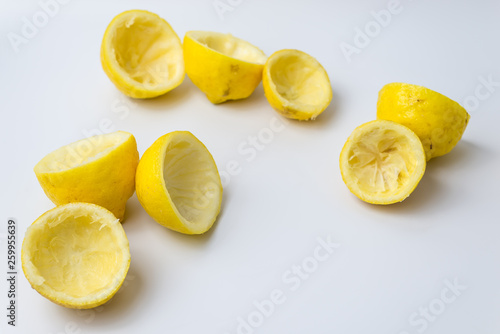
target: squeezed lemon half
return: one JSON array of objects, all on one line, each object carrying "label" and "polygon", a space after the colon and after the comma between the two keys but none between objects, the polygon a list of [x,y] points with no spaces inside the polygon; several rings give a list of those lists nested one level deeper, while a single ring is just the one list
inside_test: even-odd
[{"label": "squeezed lemon half", "polygon": [[214,223],[220,211],[222,198],[222,187],[220,177],[215,163],[212,156],[205,146],[193,135],[186,131],[175,131],[160,137],[143,155],[138,166],[136,176],[136,190],[139,201],[148,214],[157,222],[166,227],[179,232],[189,234],[200,234],[206,232]]},{"label": "squeezed lemon half", "polygon": [[156,14],[142,10],[129,10],[116,16],[107,27],[101,45],[101,61],[104,71],[117,88],[126,95],[135,98],[152,98],[166,93],[181,84],[185,75],[181,41],[175,32],[167,22]]},{"label": "squeezed lemon half", "polygon": [[264,67],[263,76],[263,85],[266,97],[268,101],[274,109],[284,116],[292,119],[303,120],[313,120],[327,108],[332,99],[332,91],[329,79],[327,73],[318,61],[310,55],[298,50],[282,50],[276,52],[269,57]]},{"label": "squeezed lemon half", "polygon": [[78,141],[62,147],[52,152],[40,160],[34,168],[36,176],[46,195],[54,204],[59,205],[74,202],[84,202],[93,203],[104,207],[109,210],[119,219],[123,219],[127,200],[133,195],[135,187],[135,173],[139,158],[136,141],[132,134],[122,131],[118,131],[113,133],[95,136]]},{"label": "squeezed lemon half", "polygon": [[86,309],[98,306],[106,302],[118,291],[126,276],[130,262],[130,256],[128,240],[118,219],[109,211],[97,205],[86,203],[70,203],[50,210],[38,218],[27,230],[23,241],[21,258],[24,274],[33,288],[42,295],[53,302],[71,308]]},{"label": "squeezed lemon half", "polygon": [[402,201],[409,196],[418,184],[424,173],[426,165],[425,153],[422,144],[417,135],[408,128],[395,122],[380,120],[376,120],[364,124],[356,128],[347,140],[341,152],[340,159],[340,168],[343,180],[351,192],[363,201],[374,204],[390,204]]},{"label": "squeezed lemon half", "polygon": [[422,142],[426,155],[427,160],[446,154],[454,148],[461,138],[469,122],[470,116],[465,109],[456,102],[439,93],[424,87],[405,83],[391,83],[384,86],[379,93],[379,97],[377,105],[377,119],[390,120],[404,125],[408,127],[418,135]]},{"label": "squeezed lemon half", "polygon": [[211,102],[216,104],[231,100],[243,99],[251,95],[262,79],[263,66],[267,58],[263,52],[252,44],[228,34],[204,31],[191,31],[186,33],[183,45],[186,73],[194,84],[204,93]]}]

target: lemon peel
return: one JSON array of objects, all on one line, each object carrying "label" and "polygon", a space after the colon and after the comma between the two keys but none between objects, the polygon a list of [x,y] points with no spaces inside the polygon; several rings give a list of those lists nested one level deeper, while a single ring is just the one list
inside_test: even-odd
[{"label": "lemon peel", "polygon": [[110,23],[105,31],[101,45],[101,63],[104,71],[117,88],[126,95],[133,98],[153,98],[164,94],[181,84],[185,75],[181,41],[168,22],[152,12],[141,10],[130,10],[117,15]]},{"label": "lemon peel", "polygon": [[118,219],[109,211],[99,206],[88,203],[69,203],[52,209],[40,216],[27,230],[24,237],[21,254],[23,272],[33,288],[43,296],[55,303],[69,308],[84,309],[96,307],[105,303],[118,291],[126,276],[130,265],[130,257],[129,244],[124,231]]},{"label": "lemon peel", "polygon": [[265,54],[258,48],[246,41],[228,34],[204,31],[190,31],[185,34],[183,45],[186,73],[193,83],[203,92],[212,103],[216,104],[231,100],[244,99],[251,95],[262,79],[262,70],[267,58]]},{"label": "lemon peel", "polygon": [[354,130],[347,140],[340,154],[340,169],[344,182],[351,192],[363,201],[374,204],[390,204],[402,201],[410,195],[417,186],[425,171],[426,165],[425,154],[421,142],[415,133],[405,126],[391,121],[376,120],[361,125]]},{"label": "lemon peel", "polygon": [[220,211],[222,199],[222,185],[217,168],[212,156],[205,146],[192,133],[185,131],[175,131],[158,138],[144,153],[139,163],[136,174],[136,193],[141,204],[148,214],[158,223],[170,229],[187,234],[202,234],[209,230],[214,223]]},{"label": "lemon peel", "polygon": [[135,187],[135,173],[139,158],[136,141],[132,134],[122,131],[86,138],[62,147],[48,154],[35,165],[34,171],[38,180],[46,195],[54,204],[59,205],[74,202],[85,202],[92,203],[102,206],[111,211],[118,219],[123,220],[127,200],[133,195]]},{"label": "lemon peel", "polygon": [[416,133],[422,142],[426,155],[426,160],[447,154],[455,147],[462,137],[470,118],[470,116],[465,109],[456,102],[441,94],[425,87],[403,83],[391,83],[386,85],[380,90],[377,105],[377,119],[388,120],[397,122],[406,126]]},{"label": "lemon peel", "polygon": [[284,49],[276,52],[269,57],[264,67],[263,76],[263,85],[266,98],[272,107],[279,113],[288,118],[299,120],[313,120],[327,108],[332,99],[332,90],[328,75],[320,63],[313,57],[299,50]]}]

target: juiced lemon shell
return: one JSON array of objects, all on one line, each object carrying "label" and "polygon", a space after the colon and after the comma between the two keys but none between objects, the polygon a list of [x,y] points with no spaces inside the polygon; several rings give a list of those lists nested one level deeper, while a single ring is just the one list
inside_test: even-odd
[{"label": "juiced lemon shell", "polygon": [[194,135],[186,131],[175,131],[162,136],[146,150],[139,163],[136,175],[136,193],[141,204],[148,214],[157,222],[166,227],[179,232],[189,234],[200,234],[208,231],[215,221],[221,207],[222,197],[222,187],[220,177],[215,163],[209,151]]},{"label": "juiced lemon shell", "polygon": [[116,87],[126,95],[135,98],[152,98],[166,93],[181,84],[185,75],[181,41],[175,32],[167,22],[156,14],[142,10],[129,10],[116,16],[107,27],[101,45],[101,64],[106,74]]},{"label": "juiced lemon shell", "polygon": [[405,125],[417,134],[421,140],[425,151],[427,160],[446,154],[454,148],[461,138],[467,126],[470,116],[465,109],[456,102],[441,94],[424,87],[405,83],[392,83],[384,86],[379,93],[379,97],[377,105],[377,119],[390,120]]},{"label": "juiced lemon shell", "polygon": [[132,134],[121,131],[91,137],[64,146],[50,153],[40,160],[34,168],[35,173],[39,182],[48,198],[57,205],[75,202],[86,202],[100,205],[113,212],[116,217],[123,219],[127,200],[133,195],[135,187],[135,173],[139,158],[136,141]]},{"label": "juiced lemon shell", "polygon": [[426,165],[425,154],[419,138],[407,127],[391,121],[376,120],[362,125],[356,128],[345,143],[340,156],[340,168],[343,180],[352,193],[364,201],[374,204],[390,204],[402,201],[411,194],[418,184],[424,173]]},{"label": "juiced lemon shell", "polygon": [[70,203],[50,210],[38,218],[27,230],[23,241],[21,258],[23,270],[32,287],[49,300],[66,307],[83,309],[96,307],[106,302],[118,291],[124,280],[130,264],[130,256],[128,240],[119,221],[111,212],[97,205],[86,203]]},{"label": "juiced lemon shell", "polygon": [[288,118],[300,120],[313,120],[327,108],[332,99],[332,91],[328,75],[319,62],[311,56],[299,50],[280,50],[271,55],[264,66],[263,77],[263,85],[266,97],[268,101],[274,109],[284,116]]},{"label": "juiced lemon shell", "polygon": [[204,93],[211,102],[216,104],[231,100],[244,99],[251,95],[262,79],[262,70],[267,57],[260,49],[245,41],[228,34],[203,31],[191,31],[186,33],[183,45],[186,73],[194,84]]}]

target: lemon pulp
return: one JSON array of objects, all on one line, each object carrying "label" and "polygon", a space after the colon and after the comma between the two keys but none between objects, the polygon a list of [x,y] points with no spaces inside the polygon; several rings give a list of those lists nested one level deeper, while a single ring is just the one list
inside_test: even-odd
[{"label": "lemon pulp", "polygon": [[175,77],[179,75],[179,69],[177,65],[176,60],[172,55],[177,55],[177,62],[182,59],[181,55],[177,54],[175,47],[170,40],[169,32],[157,25],[157,20],[153,20],[146,16],[135,16],[123,21],[121,26],[116,28],[116,34],[111,42],[115,47],[115,53],[116,59],[121,68],[133,79],[139,83],[146,85],[156,86],[168,81],[170,77]]},{"label": "lemon pulp", "polygon": [[390,194],[398,190],[405,182],[415,169],[415,160],[409,153],[410,151],[408,139],[392,130],[383,130],[381,131],[372,131],[366,134],[363,141],[355,143],[352,148],[349,157],[349,163],[357,180],[359,186],[370,193],[381,194]]},{"label": "lemon pulp", "polygon": [[329,87],[317,83],[324,81],[324,74],[316,70],[316,66],[312,66],[307,60],[304,60],[304,55],[290,54],[282,56],[275,60],[270,71],[272,80],[276,86],[277,92],[285,99],[292,103],[306,106],[310,105],[314,105],[319,101],[327,99],[330,91]]}]

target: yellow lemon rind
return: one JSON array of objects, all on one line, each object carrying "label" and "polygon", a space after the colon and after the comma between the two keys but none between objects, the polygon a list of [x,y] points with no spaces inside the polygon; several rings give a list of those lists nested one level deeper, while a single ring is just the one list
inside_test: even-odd
[{"label": "yellow lemon rind", "polygon": [[[104,208],[94,204],[88,203],[80,203],[76,202],[56,207],[46,212],[36,219],[27,230],[22,245],[21,256],[22,268],[26,278],[30,284],[40,295],[57,304],[68,308],[81,309],[90,309],[102,305],[111,299],[121,287],[129,269],[130,265],[130,257],[129,244],[123,228],[116,217],[111,212]],[[69,296],[63,292],[52,289],[44,283],[44,278],[40,276],[38,270],[31,261],[31,252],[34,251],[31,247],[30,243],[35,234],[41,226],[37,226],[45,223],[50,224],[44,220],[62,210],[71,210],[76,207],[80,207],[83,206],[87,209],[100,212],[98,214],[102,216],[113,229],[113,232],[119,236],[118,240],[120,249],[123,250],[124,260],[119,272],[115,274],[109,288],[99,292],[78,298]]]},{"label": "yellow lemon rind", "polygon": [[462,137],[470,119],[470,115],[467,112],[461,105],[449,98],[437,92],[422,86],[404,83],[395,82],[386,85],[380,90],[377,105],[377,119],[383,119],[397,122],[408,127],[418,135],[422,142],[426,155],[427,160],[447,154],[455,147]]},{"label": "yellow lemon rind", "polygon": [[[306,53],[299,50],[289,49],[284,49],[276,52],[270,56],[264,66],[263,75],[263,86],[266,98],[271,106],[279,113],[283,116],[292,119],[303,121],[314,120],[328,107],[331,102],[333,95],[330,80],[326,71],[322,65],[313,57]],[[324,89],[326,93],[324,98],[315,104],[307,104],[295,103],[287,99],[279,93],[275,83],[272,78],[271,72],[274,64],[282,57],[288,56],[294,56],[301,59],[306,63],[314,67],[314,69],[320,73],[322,77],[319,89]]]},{"label": "yellow lemon rind", "polygon": [[[174,131],[159,138],[149,147],[143,155],[139,163],[136,174],[136,193],[139,201],[145,210],[157,223],[175,231],[186,234],[202,234],[208,231],[214,224],[220,211],[222,202],[222,186],[215,161],[204,144],[188,131]],[[211,218],[202,224],[195,224],[184,218],[177,208],[169,193],[163,176],[166,153],[170,142],[178,136],[185,136],[194,142],[207,152],[210,158],[209,164],[218,177],[216,186],[218,190],[219,199]]]},{"label": "yellow lemon rind", "polygon": [[[146,99],[160,96],[172,90],[177,87],[183,82],[185,74],[182,52],[182,44],[180,39],[168,22],[156,14],[145,10],[128,10],[115,16],[108,26],[104,34],[101,46],[100,55],[102,68],[114,85],[124,94],[132,98],[141,99]],[[115,57],[115,52],[112,47],[113,45],[112,40],[115,32],[115,28],[135,15],[139,15],[146,16],[162,25],[171,40],[177,47],[177,53],[180,53],[179,62],[175,65],[179,66],[178,76],[157,87],[153,87],[140,83],[129,77],[128,73],[119,65]]]},{"label": "yellow lemon rind", "polygon": [[[246,41],[228,34],[200,31],[190,31],[185,34],[183,45],[183,50],[186,73],[191,80],[206,96],[212,103],[217,104],[232,100],[244,99],[250,96],[262,80],[262,72],[266,58],[264,53],[260,49]],[[254,62],[236,58],[218,51],[199,41],[203,37],[224,38],[228,39],[235,44],[240,44],[251,50],[254,56],[260,56],[261,61]]]},{"label": "yellow lemon rind", "polygon": [[[408,128],[395,122],[382,120],[376,120],[359,125],[351,134],[344,145],[341,152],[339,162],[342,179],[350,191],[357,197],[365,202],[372,204],[385,205],[401,202],[407,198],[416,188],[424,174],[426,167],[425,153],[421,142],[416,134]],[[414,168],[413,172],[403,188],[399,189],[396,193],[387,195],[373,194],[368,193],[361,188],[357,183],[357,181],[353,175],[349,162],[352,146],[361,141],[363,136],[371,130],[377,130],[377,127],[383,129],[388,129],[396,131],[405,136],[407,139],[412,151],[408,152],[411,156],[414,163]]]},{"label": "yellow lemon rind", "polygon": [[[135,173],[139,158],[136,140],[132,134],[122,131],[83,139],[59,148],[42,158],[34,167],[34,171],[39,182],[46,195],[54,204],[59,205],[74,202],[86,202],[99,205],[111,211],[118,219],[123,220],[127,200],[132,196],[135,190]],[[58,161],[57,157],[66,154],[74,155],[74,159],[83,159],[78,151],[79,145],[86,147],[98,146],[97,141],[105,139],[112,136],[118,136],[122,138],[117,146],[109,147],[82,163],[75,166],[66,165],[64,162]]]}]

